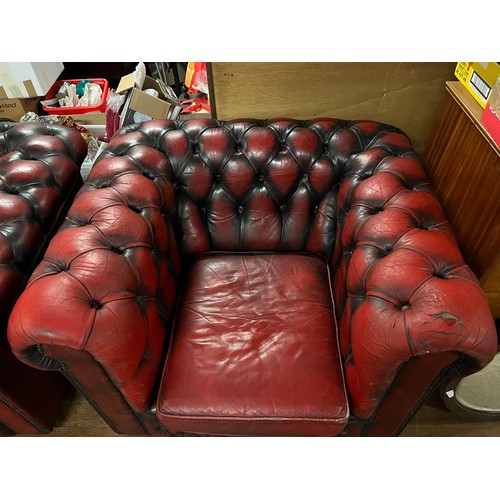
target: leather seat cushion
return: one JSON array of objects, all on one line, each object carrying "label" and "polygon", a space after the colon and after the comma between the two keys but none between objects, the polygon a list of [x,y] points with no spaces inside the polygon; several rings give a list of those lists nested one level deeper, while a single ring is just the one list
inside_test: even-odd
[{"label": "leather seat cushion", "polygon": [[346,425],[349,413],[338,346],[332,294],[326,260],[315,255],[303,253],[207,253],[196,256],[184,281],[157,404],[157,416],[162,425],[175,432],[223,435],[302,435],[306,436],[337,435]]}]

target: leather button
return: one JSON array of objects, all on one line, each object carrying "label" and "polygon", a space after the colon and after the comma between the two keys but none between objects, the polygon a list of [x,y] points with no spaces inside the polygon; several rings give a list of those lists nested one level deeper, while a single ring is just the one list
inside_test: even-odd
[{"label": "leather button", "polygon": [[286,210],[286,205],[282,205],[281,207],[280,205],[280,210],[281,212],[285,212]]},{"label": "leather button", "polygon": [[237,208],[239,214],[242,214],[244,210],[244,207],[243,206],[239,206],[238,209]]},{"label": "leather button", "polygon": [[216,178],[216,182],[221,182],[222,178],[221,174],[217,174],[215,180]]},{"label": "leather button", "polygon": [[260,174],[262,175],[259,175],[258,180],[259,183],[263,183],[264,181],[264,175]]}]

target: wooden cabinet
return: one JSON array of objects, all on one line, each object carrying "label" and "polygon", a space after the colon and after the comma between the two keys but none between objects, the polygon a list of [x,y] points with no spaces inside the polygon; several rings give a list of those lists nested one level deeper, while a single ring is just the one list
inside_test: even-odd
[{"label": "wooden cabinet", "polygon": [[500,149],[485,129],[481,122],[482,109],[460,82],[447,82],[445,96],[423,156],[423,160],[432,183],[440,198],[449,219],[456,231],[459,242],[467,262],[478,278],[487,296],[495,319],[500,319]]}]

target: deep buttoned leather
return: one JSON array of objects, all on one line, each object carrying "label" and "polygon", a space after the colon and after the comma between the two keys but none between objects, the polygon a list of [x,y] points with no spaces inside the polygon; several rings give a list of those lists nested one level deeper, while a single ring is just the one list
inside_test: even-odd
[{"label": "deep buttoned leather", "polygon": [[[308,252],[325,257],[330,264],[339,330],[339,338],[351,411],[356,418],[369,418],[379,406],[399,370],[409,358],[437,352],[459,351],[471,369],[479,369],[492,359],[498,346],[492,317],[477,280],[465,264],[446,217],[406,134],[393,127],[370,121],[346,121],[329,119],[268,121],[195,119],[182,122],[155,120],[122,128],[113,138],[92,171],[12,315],[8,337],[16,354],[29,363],[51,365],[39,346],[58,345],[88,352],[98,365],[104,367],[112,384],[134,412],[144,412],[153,405],[155,384],[159,377],[184,263],[194,256],[211,251],[245,251]],[[48,306],[55,312],[49,317],[44,313]]]},{"label": "deep buttoned leather", "polygon": [[47,125],[35,123],[17,124],[6,122],[0,124],[0,312],[4,325],[14,301],[20,292],[41,251],[45,246],[47,238],[58,219],[68,196],[81,181],[78,167],[86,155],[86,143],[78,132],[67,127]]},{"label": "deep buttoned leather", "polygon": [[18,124],[8,122],[0,124],[0,380],[0,422],[13,432],[29,434],[49,431],[54,425],[68,382],[58,373],[42,372],[26,365],[14,357],[7,342],[6,327],[11,309],[26,283],[33,269],[40,259],[50,238],[58,227],[72,199],[81,185],[80,166],[87,152],[87,146],[80,133],[67,127],[34,123]]}]

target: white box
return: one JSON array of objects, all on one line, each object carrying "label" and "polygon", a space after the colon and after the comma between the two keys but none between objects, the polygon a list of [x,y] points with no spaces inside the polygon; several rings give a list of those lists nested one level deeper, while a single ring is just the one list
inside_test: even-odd
[{"label": "white box", "polygon": [[10,62],[8,63],[0,62],[0,99],[10,99],[29,98],[45,96],[48,91],[63,71],[64,67],[63,62]]},{"label": "white box", "polygon": [[93,160],[88,160],[88,157],[85,158],[81,165],[80,172],[83,181],[85,182],[87,179],[96,161],[99,156],[104,150],[108,143],[104,142],[100,142],[99,148],[95,155]]},{"label": "white box", "polygon": [[[168,118],[173,110],[181,106],[173,90],[159,80],[146,76],[141,90],[135,86],[135,75],[132,73],[122,77],[116,91],[119,94],[127,94],[126,100],[120,111],[120,127],[130,124],[155,119],[161,119]],[[158,96],[150,95],[145,91],[151,88],[157,92]]]}]

